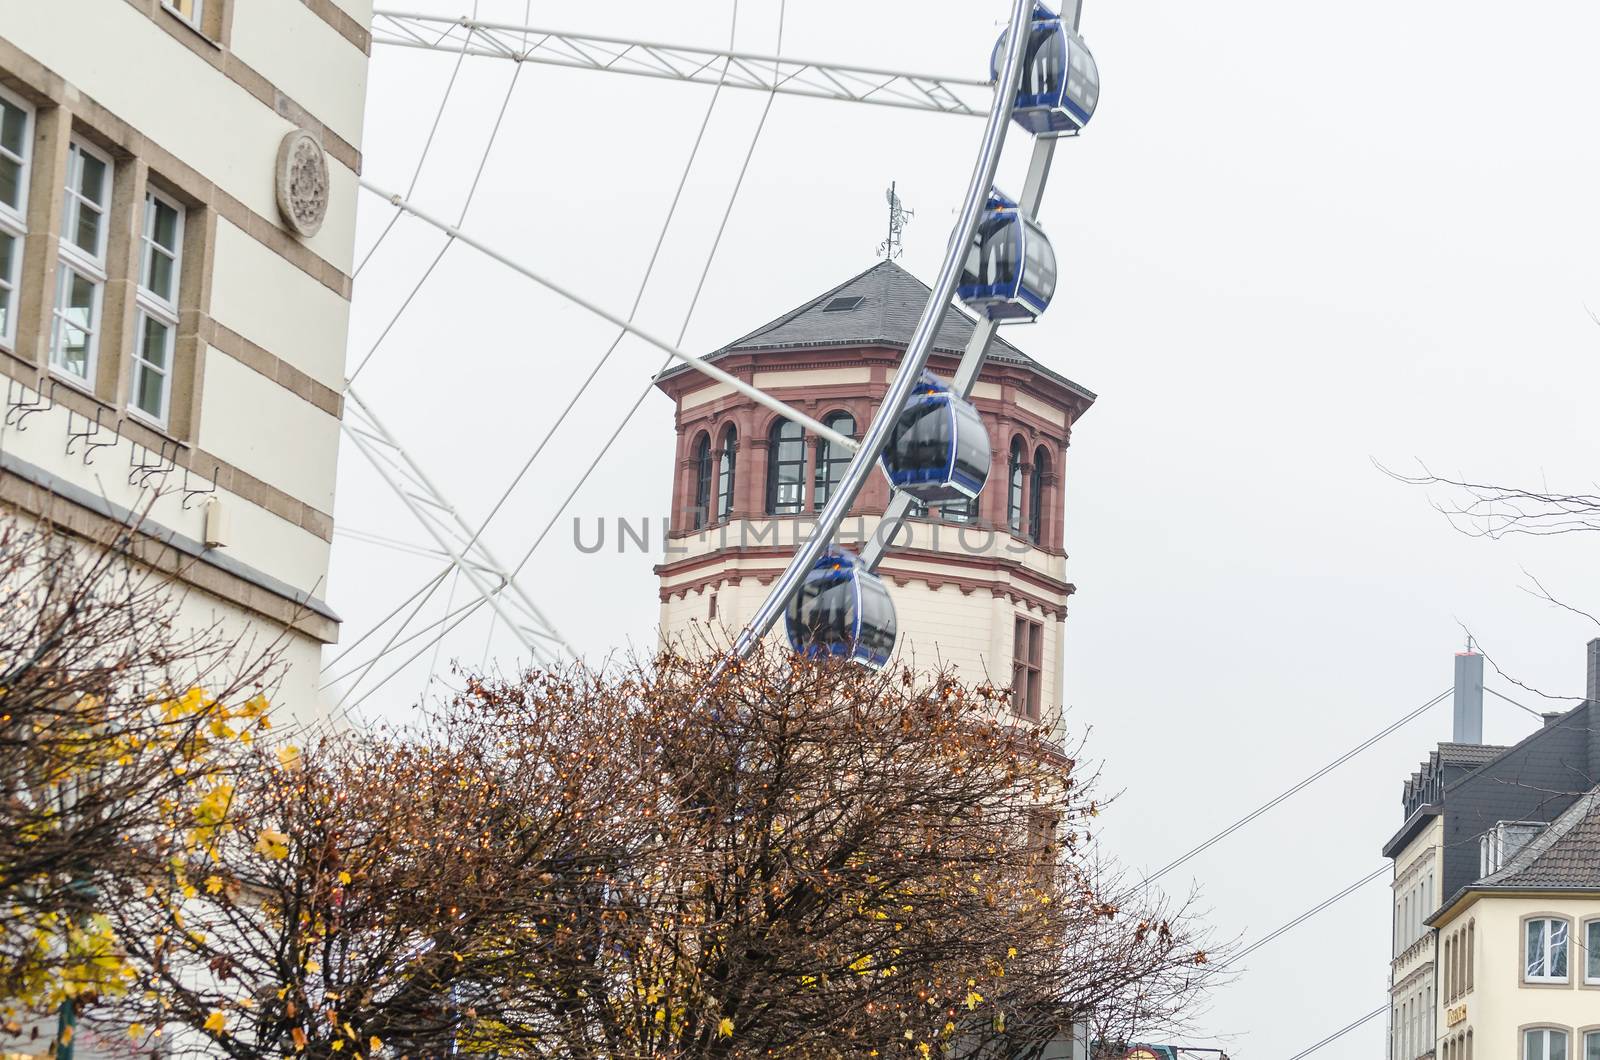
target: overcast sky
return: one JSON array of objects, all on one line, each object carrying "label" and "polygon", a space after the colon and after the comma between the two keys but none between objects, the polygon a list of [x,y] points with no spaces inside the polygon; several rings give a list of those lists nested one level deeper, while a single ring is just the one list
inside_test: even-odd
[{"label": "overcast sky", "polygon": [[[1594,123],[1600,7],[1424,0],[1333,5],[1087,0],[1082,27],[1103,72],[1102,104],[1085,137],[1062,145],[1042,214],[1064,272],[1055,304],[1039,324],[1006,335],[1045,364],[1102,395],[1076,430],[1066,469],[1069,574],[1078,587],[1068,621],[1067,704],[1121,800],[1104,820],[1107,842],[1136,868],[1154,869],[1447,687],[1466,623],[1507,671],[1551,693],[1582,694],[1582,643],[1597,631],[1527,594],[1530,574],[1580,605],[1600,590],[1588,540],[1485,542],[1454,533],[1419,490],[1387,479],[1372,462],[1594,492],[1598,328],[1583,303],[1600,308]],[[780,96],[773,106],[684,344],[706,352],[873,264],[890,179],[915,211],[902,263],[926,280],[937,270],[982,122]],[[628,310],[711,91],[705,88],[535,66],[523,70],[464,227],[610,307]],[[452,248],[356,384],[469,519],[483,517],[614,336],[609,327],[464,247]],[[1379,849],[1401,822],[1400,783],[1450,727],[1448,703],[1190,863],[1167,884],[1197,883],[1222,935],[1264,934],[1383,864]],[[1282,1060],[1386,1000],[1389,893],[1380,881],[1251,956],[1248,969],[1198,1020],[1241,1060]],[[652,554],[579,553],[570,520],[664,515],[671,472],[671,403],[652,394],[531,561],[527,582],[572,641],[590,655],[652,642],[658,610]],[[813,1],[789,4],[782,45],[789,55],[982,78],[1005,3]],[[759,93],[724,91],[639,318],[647,328],[675,337],[765,101]],[[660,363],[657,351],[625,341],[486,536],[504,559],[521,557]],[[454,61],[447,55],[374,47],[365,175],[394,188],[408,184]],[[455,218],[514,68],[480,58],[463,64],[415,198]],[[530,21],[543,27],[708,46],[727,42],[732,3],[534,3]],[[430,562],[340,537],[329,590],[350,642],[431,573]],[[363,357],[440,244],[422,224],[403,220],[356,283],[351,366]],[[336,516],[340,526],[421,543],[426,540],[355,451],[345,450]],[[476,618],[446,643],[436,665],[514,659],[513,643]],[[402,718],[422,690],[427,655],[361,706],[366,718]],[[737,46],[765,53],[777,47],[779,0],[742,0]],[[1491,742],[1520,739],[1535,720],[1491,696],[1485,726]],[[1329,1060],[1382,1056],[1382,1019],[1317,1054]],[[1001,184],[1020,189],[1028,140],[1014,133]],[[358,254],[375,240],[390,211],[366,198]],[[526,0],[479,0],[482,18],[520,21]],[[473,0],[411,0],[405,7],[460,15]],[[1490,684],[1540,710],[1532,693]]]}]

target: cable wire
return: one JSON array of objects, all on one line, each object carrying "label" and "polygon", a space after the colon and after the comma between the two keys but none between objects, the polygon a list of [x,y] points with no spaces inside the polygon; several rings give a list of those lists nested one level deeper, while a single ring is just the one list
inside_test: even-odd
[{"label": "cable wire", "polygon": [[1224,967],[1228,967],[1238,963],[1255,950],[1273,941],[1285,933],[1312,918],[1373,880],[1392,871],[1392,865],[1385,864],[1347,887],[1252,943],[1228,960]]},{"label": "cable wire", "polygon": [[1308,1048],[1293,1055],[1287,1060],[1302,1060],[1354,1030],[1389,1011],[1389,1005],[1387,1003],[1377,1009],[1363,1016]]},{"label": "cable wire", "polygon": [[[670,356],[651,378],[602,447],[510,574],[513,580],[527,564],[627,426],[654,388],[656,377],[672,363]],[[718,250],[730,216],[735,206],[776,95],[775,91],[770,93],[747,150],[712,246],[698,282],[695,295],[686,313],[676,341],[681,346]],[[343,718],[426,651],[430,642],[425,642],[420,648],[337,716]],[[468,618],[485,600],[480,598],[452,623],[439,632],[435,639],[444,637]],[[786,3],[780,4],[779,47],[780,54]]]},{"label": "cable wire", "polygon": [[1145,883],[1153,883],[1267,812],[1418,717],[1453,693],[1453,687],[1445,690],[1286,790],[1146,877]]}]

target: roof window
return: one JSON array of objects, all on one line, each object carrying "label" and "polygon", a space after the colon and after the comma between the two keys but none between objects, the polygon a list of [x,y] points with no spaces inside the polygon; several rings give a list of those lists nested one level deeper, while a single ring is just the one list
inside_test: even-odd
[{"label": "roof window", "polygon": [[831,300],[823,307],[822,312],[828,313],[853,311],[861,306],[865,300],[865,296],[841,296]]}]

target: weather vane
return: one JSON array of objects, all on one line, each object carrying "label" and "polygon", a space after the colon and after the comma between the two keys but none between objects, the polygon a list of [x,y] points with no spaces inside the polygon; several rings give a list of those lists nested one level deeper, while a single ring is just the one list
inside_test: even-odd
[{"label": "weather vane", "polygon": [[903,252],[901,235],[905,226],[914,216],[914,210],[906,209],[896,192],[896,183],[891,181],[891,187],[884,192],[889,209],[888,237],[878,247],[877,254],[889,260],[893,260],[901,256]]}]

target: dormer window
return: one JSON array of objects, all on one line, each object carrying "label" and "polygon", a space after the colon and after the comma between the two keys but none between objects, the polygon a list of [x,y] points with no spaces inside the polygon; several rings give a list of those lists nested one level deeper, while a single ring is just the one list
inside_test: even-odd
[{"label": "dormer window", "polygon": [[1480,879],[1498,871],[1545,828],[1545,824],[1538,822],[1517,822],[1501,821],[1480,836]]},{"label": "dormer window", "polygon": [[852,311],[860,307],[865,301],[865,296],[842,296],[831,299],[823,308],[822,312],[826,313],[847,312]]}]

